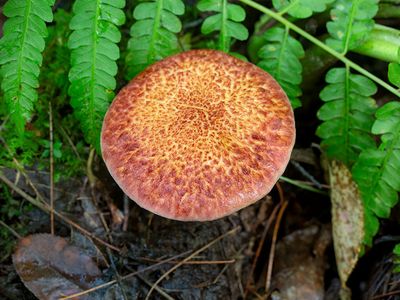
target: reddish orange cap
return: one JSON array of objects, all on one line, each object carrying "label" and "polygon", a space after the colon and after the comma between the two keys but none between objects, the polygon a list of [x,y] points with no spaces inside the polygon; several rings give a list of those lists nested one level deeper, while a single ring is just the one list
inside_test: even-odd
[{"label": "reddish orange cap", "polygon": [[168,218],[185,221],[203,221],[221,218],[253,203],[268,194],[288,164],[295,138],[295,131],[293,111],[286,95],[276,81],[267,73],[256,66],[215,50],[193,50],[167,58],[152,65],[132,80],[117,96],[110,107],[104,120],[101,139],[102,155],[110,173],[125,193],[142,207],[154,213]]}]

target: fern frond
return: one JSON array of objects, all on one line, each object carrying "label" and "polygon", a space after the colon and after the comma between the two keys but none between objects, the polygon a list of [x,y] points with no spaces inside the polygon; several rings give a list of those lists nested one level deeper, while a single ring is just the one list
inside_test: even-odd
[{"label": "fern frond", "polygon": [[[389,64],[388,71],[388,78],[390,82],[400,88],[400,63],[393,62]],[[399,48],[399,52],[400,54],[400,50]],[[400,57],[399,60],[400,62]]]},{"label": "fern frond", "polygon": [[374,120],[373,115],[376,108],[376,102],[369,96],[374,95],[377,89],[375,85],[372,81],[361,75],[357,75],[351,74],[349,68],[335,68],[330,70],[325,77],[328,84],[320,93],[320,97],[325,103],[318,112],[318,118],[324,122],[317,128],[317,135],[322,139],[321,146],[329,158],[338,160],[344,163],[350,168],[356,160],[358,155],[362,150],[375,147],[375,143],[370,134],[370,131]]},{"label": "fern frond", "polygon": [[140,72],[146,67],[151,64],[166,57],[179,52],[180,48],[176,34],[180,32],[182,28],[181,20],[176,16],[184,14],[185,6],[181,0],[156,0],[148,2],[139,3],[134,10],[133,15],[136,21],[132,26],[130,32],[131,37],[128,43],[128,53],[126,57],[127,73],[125,78],[130,79]]},{"label": "fern frond", "polygon": [[400,178],[399,174],[400,166],[400,102],[393,101],[386,104],[377,110],[376,115],[376,120],[372,127],[372,134],[381,135],[381,144],[378,149],[374,148],[368,149],[362,152],[352,170],[353,177],[357,184],[361,193],[364,203],[365,208],[369,211],[371,228],[366,231],[366,243],[371,244],[372,238],[376,233],[378,229],[378,222],[376,217],[388,218],[390,214],[390,210],[398,201],[398,193],[400,190]]},{"label": "fern frond", "polygon": [[201,27],[201,32],[204,34],[209,34],[216,31],[219,31],[218,49],[228,53],[231,45],[231,38],[243,41],[248,38],[248,30],[243,24],[239,23],[245,20],[246,14],[244,9],[240,5],[228,3],[228,0],[201,0],[197,5],[198,9],[203,12],[208,11],[216,12],[217,13],[206,18]]},{"label": "fern frond", "polygon": [[70,37],[68,42],[68,46],[71,50],[71,69],[69,75],[69,79],[71,83],[69,91],[71,98],[71,104],[77,117],[81,123],[82,128],[87,142],[95,146],[98,151],[100,150],[100,134],[103,118],[110,102],[114,95],[113,91],[117,85],[114,77],[117,73],[117,66],[116,61],[119,57],[119,49],[116,44],[120,41],[121,35],[117,26],[122,25],[125,21],[125,16],[122,9],[125,5],[125,0],[95,0],[91,1],[83,0],[78,0],[74,3],[73,10],[74,15],[70,23],[70,27],[73,32]]},{"label": "fern frond", "polygon": [[296,18],[307,18],[311,16],[315,12],[319,13],[325,11],[328,5],[336,0],[273,0],[272,2],[275,9],[282,15],[286,13]]},{"label": "fern frond", "polygon": [[51,7],[54,3],[54,0],[10,0],[4,5],[3,12],[8,18],[3,27],[3,37],[0,41],[0,54],[1,74],[2,82],[1,87],[4,94],[4,98],[11,121],[15,126],[16,130],[21,134],[24,130],[25,123],[30,120],[34,105],[38,97],[36,89],[39,85],[38,78],[42,61],[42,52],[45,46],[45,38],[47,35],[47,31],[45,22],[50,22],[54,19]]},{"label": "fern frond", "polygon": [[259,50],[258,54],[260,61],[257,65],[269,73],[277,80],[284,90],[291,102],[293,108],[301,107],[301,103],[298,97],[301,95],[301,90],[299,86],[302,80],[302,66],[299,60],[304,54],[303,48],[300,42],[290,36],[288,28],[275,27],[269,30],[263,35],[264,43],[265,45]]},{"label": "fern frond", "polygon": [[352,50],[358,46],[367,38],[369,33],[372,31],[374,24],[373,18],[378,10],[378,0],[356,0],[352,1],[346,0],[337,0],[334,7],[331,11],[331,15],[332,21],[327,23],[327,28],[331,37],[326,40],[327,45],[342,53],[347,53],[348,50]]}]

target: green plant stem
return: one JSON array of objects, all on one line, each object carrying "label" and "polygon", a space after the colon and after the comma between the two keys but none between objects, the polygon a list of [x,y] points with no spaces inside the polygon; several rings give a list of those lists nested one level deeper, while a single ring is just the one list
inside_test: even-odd
[{"label": "green plant stem", "polygon": [[350,67],[365,76],[372,80],[390,92],[400,98],[400,91],[395,88],[355,63],[350,60],[340,53],[331,48],[322,42],[305,31],[278,14],[271,10],[251,0],[238,0],[241,2],[259,11],[268,15],[289,28],[311,42],[318,46]]},{"label": "green plant stem", "polygon": [[225,52],[229,52],[229,46],[228,48],[229,43],[228,39],[226,36],[226,28],[224,25],[226,24],[227,16],[227,0],[222,0],[222,4],[221,19],[222,17],[221,24],[222,24],[221,31],[219,37],[219,46],[220,50]]},{"label": "green plant stem", "polygon": [[366,41],[360,46],[351,51],[361,54],[389,62],[396,62],[398,59],[398,53],[400,45],[400,30],[385,26],[381,25],[375,25],[373,30]]},{"label": "green plant stem", "polygon": [[376,16],[378,18],[400,18],[400,6],[398,6],[391,4],[385,3],[381,3],[383,4],[379,4],[379,10]]},{"label": "green plant stem", "polygon": [[297,180],[291,179],[287,177],[283,176],[282,175],[279,179],[283,181],[298,187],[302,189],[317,193],[328,196],[329,194],[326,192],[315,188],[309,185]]},{"label": "green plant stem", "polygon": [[13,228],[9,226],[4,222],[0,220],[0,225],[4,227],[12,233],[17,239],[21,239],[21,237]]}]

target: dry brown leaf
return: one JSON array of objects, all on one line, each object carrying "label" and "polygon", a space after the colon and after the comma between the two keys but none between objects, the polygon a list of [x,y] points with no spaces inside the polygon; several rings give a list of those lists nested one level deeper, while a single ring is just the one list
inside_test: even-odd
[{"label": "dry brown leaf", "polygon": [[287,300],[324,300],[324,276],[327,263],[325,251],[331,242],[331,237],[330,228],[323,226],[312,225],[306,228],[297,230],[286,236],[279,241],[276,248],[274,267],[273,284],[272,284],[274,292],[271,296],[272,299]]},{"label": "dry brown leaf", "polygon": [[[330,179],[331,191],[333,236],[335,253],[338,271],[341,282],[343,288],[346,289],[346,283],[358,260],[362,248],[362,244],[364,237],[364,211],[363,204],[356,185],[352,179],[351,173],[344,164],[334,161],[330,165]],[[342,295],[342,299],[347,297]]]},{"label": "dry brown leaf", "polygon": [[[101,276],[101,272],[91,258],[82,252],[79,248],[69,245],[67,241],[63,238],[46,234],[34,234],[21,239],[13,256],[13,263],[18,274],[25,285],[34,295],[40,299],[58,299],[62,296],[70,295],[84,290],[89,288],[95,280]],[[78,299],[85,299],[83,297]]]}]

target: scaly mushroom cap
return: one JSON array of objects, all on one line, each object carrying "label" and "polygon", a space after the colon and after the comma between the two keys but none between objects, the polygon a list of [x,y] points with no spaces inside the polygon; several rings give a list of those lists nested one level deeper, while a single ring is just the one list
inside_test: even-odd
[{"label": "scaly mushroom cap", "polygon": [[110,173],[125,193],[142,207],[154,213],[168,218],[185,221],[201,221],[217,219],[230,214],[259,200],[271,190],[288,163],[295,138],[294,116],[291,106],[283,90],[270,75],[256,66],[216,50],[193,50],[167,58],[152,65],[132,80],[117,96],[108,110],[103,124],[101,140],[102,154]]}]

